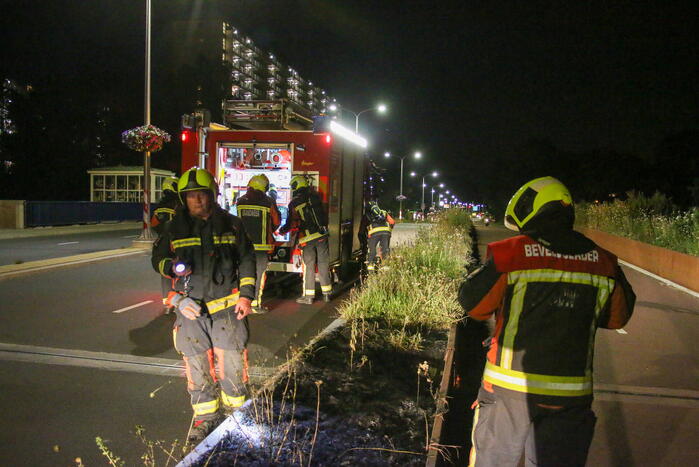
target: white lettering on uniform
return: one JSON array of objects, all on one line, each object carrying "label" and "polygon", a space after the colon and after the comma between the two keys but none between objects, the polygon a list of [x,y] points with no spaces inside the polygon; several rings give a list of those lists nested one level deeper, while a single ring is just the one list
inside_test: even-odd
[{"label": "white lettering on uniform", "polygon": [[597,250],[593,250],[584,254],[570,255],[562,255],[562,254],[553,252],[542,245],[538,244],[524,244],[524,253],[525,257],[544,257],[548,256],[552,257],[577,260],[582,261],[595,262],[599,262],[599,254]]}]

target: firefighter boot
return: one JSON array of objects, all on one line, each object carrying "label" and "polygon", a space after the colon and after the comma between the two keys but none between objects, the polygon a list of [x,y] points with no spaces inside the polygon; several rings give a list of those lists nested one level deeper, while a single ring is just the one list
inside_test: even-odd
[{"label": "firefighter boot", "polygon": [[305,295],[307,296],[302,296],[296,299],[295,301],[300,304],[312,305],[313,301],[314,301],[314,297],[310,295]]},{"label": "firefighter boot", "polygon": [[323,300],[326,304],[327,303],[331,301],[331,298],[330,293],[323,293]]},{"label": "firefighter boot", "polygon": [[220,424],[221,420],[218,416],[214,418],[199,420],[194,420],[192,427],[191,427],[187,437],[187,449],[192,450],[202,441]]}]

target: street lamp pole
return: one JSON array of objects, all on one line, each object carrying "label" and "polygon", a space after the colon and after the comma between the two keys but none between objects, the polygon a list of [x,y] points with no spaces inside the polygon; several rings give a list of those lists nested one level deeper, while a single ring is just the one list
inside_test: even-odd
[{"label": "street lamp pole", "polygon": [[[146,0],[146,20],[145,69],[145,125],[148,126],[151,122],[151,111],[150,107],[151,95],[151,0]],[[148,241],[153,240],[153,236],[150,225],[150,151],[144,151],[144,158],[143,197],[143,230],[138,240],[144,240]]]},{"label": "street lamp pole", "polygon": [[375,110],[380,113],[384,113],[388,108],[383,104],[378,105],[377,107],[373,107],[362,110],[358,113],[351,110],[341,105],[337,104],[333,104],[329,107],[332,112],[338,109],[341,111],[344,110],[349,112],[355,116],[355,133],[358,134],[359,124],[359,116],[364,113],[373,110]]},{"label": "street lamp pole", "polygon": [[[398,199],[399,201],[399,219],[403,219],[402,203],[404,198],[403,191],[403,185],[404,163],[404,159],[409,156],[405,155],[403,156],[399,156],[400,162],[400,187]],[[421,152],[415,152],[414,155],[415,159],[421,159]],[[390,158],[390,153],[386,151],[385,156]]]}]

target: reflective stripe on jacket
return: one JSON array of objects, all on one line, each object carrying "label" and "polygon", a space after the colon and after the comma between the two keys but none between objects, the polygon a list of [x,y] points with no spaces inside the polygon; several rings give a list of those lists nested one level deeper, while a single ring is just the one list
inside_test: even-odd
[{"label": "reflective stripe on jacket", "polygon": [[598,327],[618,328],[624,325],[631,315],[635,298],[618,264],[615,256],[591,243],[591,250],[578,254],[562,254],[553,252],[528,236],[521,235],[488,245],[488,260],[485,266],[468,278],[462,286],[459,299],[471,318],[483,320],[496,313],[496,324],[488,355],[483,378],[486,389],[501,388],[521,394],[552,398],[592,397],[592,369],[595,333]]},{"label": "reflective stripe on jacket", "polygon": [[153,228],[158,235],[162,235],[165,224],[171,221],[175,214],[177,208],[181,206],[180,200],[177,195],[171,192],[166,192],[154,209],[151,219],[151,228]]},{"label": "reflective stripe on jacket", "polygon": [[215,205],[212,215],[206,221],[189,216],[186,210],[179,211],[166,228],[164,233],[154,244],[152,259],[153,267],[164,276],[172,277],[172,263],[176,258],[188,264],[192,270],[185,291],[185,281],[182,277],[175,280],[174,290],[181,293],[187,292],[189,296],[201,304],[205,304],[209,314],[232,308],[237,302],[240,295],[253,300],[256,274],[254,251],[240,219],[232,215]]},{"label": "reflective stripe on jacket", "polygon": [[369,238],[374,234],[382,232],[387,232],[391,234],[392,228],[395,223],[394,219],[385,211],[383,210],[381,211],[383,219],[379,221],[369,222],[369,226],[368,235]]},{"label": "reflective stripe on jacket", "polygon": [[284,226],[280,229],[280,233],[286,233],[293,227],[298,227],[300,232],[298,242],[302,246],[310,241],[327,236],[328,236],[327,223],[327,216],[318,193],[311,191],[307,188],[298,189],[296,194],[289,204],[287,221]]},{"label": "reflective stripe on jacket", "polygon": [[279,226],[280,222],[280,214],[275,201],[260,191],[252,189],[249,189],[244,196],[239,199],[236,204],[238,216],[243,223],[248,236],[252,242],[256,251],[266,251],[271,252],[274,247],[274,238],[273,234]]}]

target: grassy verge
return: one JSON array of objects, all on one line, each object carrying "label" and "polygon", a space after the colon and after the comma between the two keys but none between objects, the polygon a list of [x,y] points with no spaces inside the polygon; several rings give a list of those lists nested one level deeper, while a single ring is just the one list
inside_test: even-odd
[{"label": "grassy verge", "polygon": [[578,226],[599,230],[691,255],[699,256],[699,208],[683,211],[678,210],[667,197],[659,193],[649,197],[631,191],[625,201],[617,200],[611,203],[581,203],[576,206],[576,222]]},{"label": "grassy verge", "polygon": [[339,310],[341,315],[351,326],[355,340],[360,338],[369,321],[372,327],[385,333],[390,343],[400,348],[420,349],[423,332],[431,330],[448,330],[451,324],[461,318],[463,313],[456,299],[458,287],[464,275],[464,265],[470,258],[472,246],[469,232],[472,226],[470,218],[463,210],[446,210],[438,216],[434,225],[420,230],[414,243],[396,248],[382,265],[386,266],[378,274],[369,275],[363,287],[352,292],[350,299]]},{"label": "grassy verge", "polygon": [[[440,446],[430,446],[430,431],[434,418],[447,332],[451,324],[463,316],[456,299],[457,289],[465,273],[464,266],[471,256],[470,219],[465,212],[455,211],[443,212],[432,226],[423,226],[414,243],[394,249],[391,256],[384,264],[387,268],[369,276],[363,286],[354,291],[339,311],[349,324],[295,354],[284,367],[279,378],[254,391],[256,396],[234,415],[235,429],[196,464],[211,467],[235,465],[385,465],[417,466],[424,465],[429,450]],[[159,456],[157,465],[167,464],[174,458],[170,444],[143,441],[149,451],[143,457],[144,465],[156,466],[154,449]],[[112,465],[119,466],[121,461],[98,439],[99,447]]]}]

